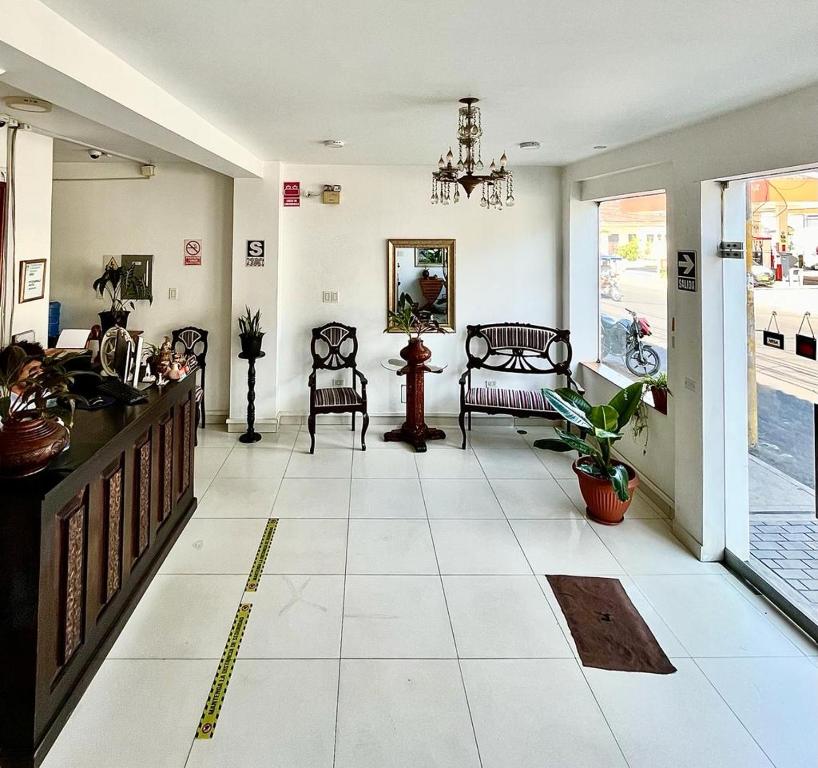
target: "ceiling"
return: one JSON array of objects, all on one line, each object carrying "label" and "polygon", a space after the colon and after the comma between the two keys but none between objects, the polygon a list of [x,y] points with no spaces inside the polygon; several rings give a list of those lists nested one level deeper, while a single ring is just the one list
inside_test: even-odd
[{"label": "ceiling", "polygon": [[[64,109],[55,105],[50,113],[33,113],[20,111],[9,108],[2,101],[5,97],[13,95],[31,95],[0,82],[0,114],[8,114],[22,123],[28,123],[38,129],[84,143],[85,147],[66,141],[54,140],[54,162],[91,162],[86,148],[97,148],[109,150],[152,163],[181,162],[180,158],[176,156]],[[121,162],[122,158],[113,156],[99,158],[96,163],[113,162]]]},{"label": "ceiling", "polygon": [[[564,0],[370,0],[275,2],[268,0],[224,0],[111,2],[107,0],[44,0],[45,4],[100,42],[263,159],[326,163],[431,164],[454,140],[457,100],[469,94],[482,99],[485,157],[508,150],[510,163],[562,164],[593,154],[595,145],[620,146],[818,81],[818,18],[814,0],[664,0],[587,0],[575,4]],[[343,150],[326,149],[320,141],[339,137],[349,143]],[[543,146],[535,152],[518,150],[516,143],[537,139]]]}]

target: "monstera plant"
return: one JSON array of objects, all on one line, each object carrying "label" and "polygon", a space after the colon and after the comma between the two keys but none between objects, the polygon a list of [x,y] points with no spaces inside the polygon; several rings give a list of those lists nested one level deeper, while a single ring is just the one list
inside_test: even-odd
[{"label": "monstera plant", "polygon": [[[621,522],[638,484],[638,478],[633,468],[613,457],[611,448],[623,437],[625,428],[634,416],[642,398],[644,383],[637,382],[619,391],[607,404],[593,405],[572,389],[542,390],[544,398],[565,421],[567,430],[556,429],[556,438],[538,440],[533,444],[537,448],[561,452],[575,451],[580,455],[573,465],[589,515],[600,523],[615,524]],[[569,430],[574,426],[578,434]]]}]

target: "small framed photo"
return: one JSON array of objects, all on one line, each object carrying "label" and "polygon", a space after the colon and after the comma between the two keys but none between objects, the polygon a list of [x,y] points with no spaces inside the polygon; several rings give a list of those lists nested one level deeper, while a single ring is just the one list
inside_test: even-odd
[{"label": "small framed photo", "polygon": [[19,286],[19,290],[18,303],[23,303],[44,298],[45,286],[46,259],[26,260],[20,263]]},{"label": "small framed photo", "polygon": [[446,249],[443,247],[417,247],[415,250],[415,267],[444,266],[444,253]]}]

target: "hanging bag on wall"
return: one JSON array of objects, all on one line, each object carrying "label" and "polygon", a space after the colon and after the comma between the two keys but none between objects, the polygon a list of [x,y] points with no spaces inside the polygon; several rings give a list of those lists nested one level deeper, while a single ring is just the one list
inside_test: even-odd
[{"label": "hanging bag on wall", "polygon": [[[777,312],[773,310],[767,328],[763,333],[763,342],[764,346],[772,347],[780,350],[784,350],[784,335],[780,331],[777,320]],[[775,331],[770,330],[774,322],[775,326]]]},{"label": "hanging bag on wall", "polygon": [[[799,356],[814,360],[818,357],[818,346],[814,332],[810,320],[810,312],[805,312],[798,330],[795,337],[795,353]],[[806,321],[810,335],[802,334],[802,329]]]}]

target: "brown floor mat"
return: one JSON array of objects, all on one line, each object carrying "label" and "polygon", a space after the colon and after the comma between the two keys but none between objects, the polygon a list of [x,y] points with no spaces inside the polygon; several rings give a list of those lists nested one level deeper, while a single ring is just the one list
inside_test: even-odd
[{"label": "brown floor mat", "polygon": [[610,578],[548,575],[547,578],[565,616],[584,666],[610,670],[669,674],[676,671],[645,622],[631,601],[618,579]]}]

